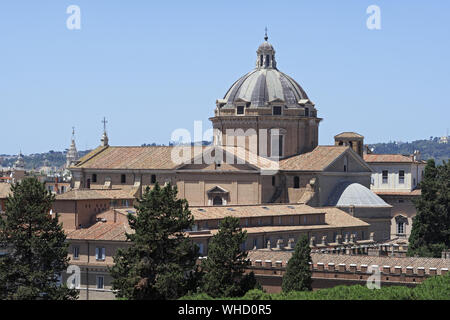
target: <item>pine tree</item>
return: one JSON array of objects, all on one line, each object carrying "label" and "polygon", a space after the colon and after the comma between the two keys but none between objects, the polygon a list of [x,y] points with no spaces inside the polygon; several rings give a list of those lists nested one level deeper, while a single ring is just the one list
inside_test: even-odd
[{"label": "pine tree", "polygon": [[259,286],[258,285],[253,273],[254,272],[244,275],[245,268],[250,264],[247,260],[247,252],[241,249],[242,244],[246,241],[247,237],[246,232],[241,230],[238,218],[230,217],[225,217],[220,223],[220,227],[217,234],[212,237],[209,243],[207,259],[203,260],[201,267],[205,273],[203,279],[203,292],[213,297],[234,297],[243,295],[249,290]]},{"label": "pine tree", "polygon": [[421,195],[415,202],[417,213],[413,220],[412,230],[409,239],[408,256],[417,256],[440,257],[443,250],[450,247],[450,220],[449,209],[450,205],[449,201],[450,197],[450,162],[444,162],[443,165],[436,167],[433,159],[427,161],[423,179],[420,183],[421,191]]},{"label": "pine tree", "polygon": [[185,199],[177,199],[177,187],[169,184],[162,188],[156,183],[151,191],[148,186],[142,197],[138,202],[136,214],[128,214],[129,225],[135,232],[127,235],[127,240],[132,242],[129,248],[119,249],[114,258],[115,265],[110,270],[113,280],[113,289],[117,291],[116,297],[142,300],[147,299],[176,299],[193,289],[189,285],[194,286],[192,279],[196,274],[196,263],[198,256],[198,247],[189,239],[185,235],[184,231],[192,228],[194,221]]},{"label": "pine tree", "polygon": [[32,300],[37,299],[76,299],[79,292],[58,284],[59,276],[67,270],[68,264],[66,237],[57,215],[53,218],[49,215],[54,197],[45,188],[44,184],[33,178],[28,178],[12,186],[12,195],[7,198],[5,216],[0,219],[0,246],[8,253],[0,257],[0,299]]},{"label": "pine tree", "polygon": [[284,292],[295,291],[308,291],[312,290],[312,286],[311,271],[309,263],[312,262],[308,240],[306,236],[302,236],[298,241],[295,247],[293,254],[288,263],[286,270],[286,272],[283,277],[282,285],[282,289]]}]

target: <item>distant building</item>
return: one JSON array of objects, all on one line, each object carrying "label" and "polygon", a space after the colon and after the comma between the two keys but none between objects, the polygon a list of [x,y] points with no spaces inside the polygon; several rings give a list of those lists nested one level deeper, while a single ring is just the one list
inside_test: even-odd
[{"label": "distant building", "polygon": [[75,131],[73,127],[72,135],[71,144],[69,149],[66,155],[66,168],[67,168],[78,160],[78,154],[75,142]]},{"label": "distant building", "polygon": [[411,232],[412,224],[412,219],[416,214],[416,210],[412,200],[421,194],[420,189],[418,189],[418,185],[423,178],[424,170],[426,162],[420,159],[420,151],[415,151],[413,155],[408,156],[397,154],[365,154],[364,159],[375,172],[372,174],[371,189],[373,191],[392,206],[391,236],[392,240],[398,238],[407,240]]}]

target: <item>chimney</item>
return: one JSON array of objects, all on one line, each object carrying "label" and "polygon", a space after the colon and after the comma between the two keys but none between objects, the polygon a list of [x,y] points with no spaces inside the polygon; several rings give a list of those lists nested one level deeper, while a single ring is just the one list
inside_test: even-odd
[{"label": "chimney", "polygon": [[283,239],[278,239],[277,241],[276,248],[278,249],[282,249],[283,247]]},{"label": "chimney", "polygon": [[322,240],[321,244],[323,245],[327,245],[327,237],[325,234],[323,237],[322,235]]},{"label": "chimney", "polygon": [[294,239],[292,238],[291,237],[288,241],[288,249],[293,249],[294,247]]},{"label": "chimney", "polygon": [[418,150],[414,150],[413,155],[413,161],[416,162],[421,160],[420,151]]}]

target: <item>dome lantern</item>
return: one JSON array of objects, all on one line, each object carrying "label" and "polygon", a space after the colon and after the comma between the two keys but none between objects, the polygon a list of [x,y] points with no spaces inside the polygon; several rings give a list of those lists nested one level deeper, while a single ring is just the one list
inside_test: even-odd
[{"label": "dome lantern", "polygon": [[266,27],[265,37],[264,38],[265,41],[258,47],[257,51],[257,55],[256,68],[259,69],[263,68],[264,69],[272,68],[276,69],[275,51],[272,45],[268,42],[267,29]]}]

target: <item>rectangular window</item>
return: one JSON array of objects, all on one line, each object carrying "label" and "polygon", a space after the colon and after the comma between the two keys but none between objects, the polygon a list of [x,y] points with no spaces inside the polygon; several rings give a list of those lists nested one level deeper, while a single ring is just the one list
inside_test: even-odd
[{"label": "rectangular window", "polygon": [[399,222],[397,225],[397,233],[399,234],[403,234],[405,233],[404,230],[405,232],[404,228],[404,224],[403,222]]},{"label": "rectangular window", "polygon": [[95,183],[97,182],[97,174],[92,174],[92,182]]},{"label": "rectangular window", "polygon": [[399,173],[399,184],[404,184],[405,180],[405,172],[404,170],[400,170]]},{"label": "rectangular window", "polygon": [[244,113],[244,106],[237,106],[236,110],[236,114],[241,115],[245,114]]},{"label": "rectangular window", "polygon": [[151,184],[155,184],[156,182],[156,175],[152,174],[154,175],[151,175]]},{"label": "rectangular window", "polygon": [[273,115],[281,115],[282,113],[282,107],[280,106],[274,106],[273,109]]},{"label": "rectangular window", "polygon": [[279,151],[278,149],[279,153],[279,156],[282,157],[283,155],[283,135],[279,135]]},{"label": "rectangular window", "polygon": [[299,189],[300,187],[300,180],[298,176],[295,176],[294,179],[294,187],[295,189]]},{"label": "rectangular window", "polygon": [[309,117],[309,108],[305,108],[305,117]]},{"label": "rectangular window", "polygon": [[388,172],[387,170],[383,170],[382,173],[382,182],[383,184],[387,184],[388,182]]},{"label": "rectangular window", "polygon": [[79,248],[78,246],[74,246],[73,249],[73,259],[75,260],[79,259]]},{"label": "rectangular window", "polygon": [[96,247],[96,260],[105,260],[105,248],[103,247]]},{"label": "rectangular window", "polygon": [[204,254],[204,247],[203,243],[198,243],[199,249],[199,254],[203,254],[202,255]]},{"label": "rectangular window", "polygon": [[104,276],[97,276],[97,280],[96,283],[97,289],[104,289]]},{"label": "rectangular window", "polygon": [[121,181],[122,185],[124,183],[126,183],[126,176],[127,175],[123,174],[121,176]]},{"label": "rectangular window", "polygon": [[272,186],[275,186],[275,176],[272,176]]},{"label": "rectangular window", "polygon": [[253,241],[253,248],[256,248],[257,250],[258,246],[258,242],[257,238],[254,238]]}]

